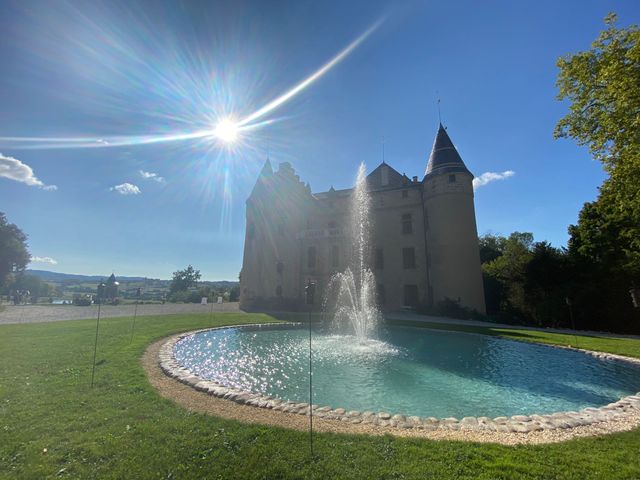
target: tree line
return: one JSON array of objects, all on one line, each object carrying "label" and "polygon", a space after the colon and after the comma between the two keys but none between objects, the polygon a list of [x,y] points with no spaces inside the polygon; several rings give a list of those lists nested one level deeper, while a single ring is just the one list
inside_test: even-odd
[{"label": "tree line", "polygon": [[479,238],[488,312],[502,318],[543,326],[570,326],[574,323],[578,328],[640,333],[640,186],[640,30],[636,24],[623,29],[616,26],[617,16],[611,12],[605,19],[605,28],[588,50],[559,58],[558,99],[570,101],[569,113],[557,123],[554,134],[556,138],[572,138],[580,145],[587,146],[595,159],[600,161],[607,175],[595,200],[584,204],[576,224],[568,227],[570,238],[566,249],[558,249],[545,242],[534,242],[532,234],[516,232],[507,237],[488,235]]},{"label": "tree line", "polygon": [[534,242],[533,234],[526,232],[515,232],[507,237],[489,234],[479,238],[487,314],[497,321],[542,327],[562,328],[633,333],[640,333],[640,309],[634,307],[627,277],[613,265],[597,262],[581,253],[573,236],[569,242],[568,248],[557,248],[544,241]]}]

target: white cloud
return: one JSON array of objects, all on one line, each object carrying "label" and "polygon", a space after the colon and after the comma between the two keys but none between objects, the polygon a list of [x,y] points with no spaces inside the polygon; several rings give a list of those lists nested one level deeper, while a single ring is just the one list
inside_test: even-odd
[{"label": "white cloud", "polygon": [[44,263],[54,265],[56,265],[58,262],[54,259],[50,257],[46,257],[32,256],[31,259],[31,263]]},{"label": "white cloud", "polygon": [[0,152],[0,176],[12,180],[23,183],[29,186],[35,186],[43,189],[49,191],[57,190],[57,186],[53,185],[46,185],[36,177],[31,167],[12,157],[5,156]]},{"label": "white cloud", "polygon": [[160,176],[156,173],[152,172],[147,172],[139,169],[139,173],[143,179],[151,179],[159,183],[164,183],[165,181],[164,177]]},{"label": "white cloud", "polygon": [[137,186],[130,183],[124,183],[110,188],[111,191],[114,191],[122,195],[137,195],[141,193],[141,190]]},{"label": "white cloud", "polygon": [[473,189],[475,190],[478,188],[494,181],[504,180],[515,175],[515,172],[511,170],[508,170],[500,173],[498,172],[486,172],[482,174],[478,177],[474,178],[473,183]]}]

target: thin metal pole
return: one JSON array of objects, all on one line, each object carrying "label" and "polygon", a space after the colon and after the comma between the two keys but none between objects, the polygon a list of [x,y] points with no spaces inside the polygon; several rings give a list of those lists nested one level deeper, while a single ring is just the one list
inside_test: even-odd
[{"label": "thin metal pole", "polygon": [[130,343],[131,344],[133,339],[135,327],[136,320],[137,314],[138,305],[139,301],[137,298],[136,301],[134,309],[134,315],[133,319],[131,332]]},{"label": "thin metal pole", "polygon": [[312,393],[313,391],[312,374],[312,340],[311,317],[311,311],[308,312],[309,334],[309,412],[310,442],[310,446],[311,458],[313,459],[314,455],[313,446],[313,399]]},{"label": "thin metal pole", "polygon": [[94,384],[95,368],[96,364],[97,346],[98,341],[99,323],[100,317],[101,305],[99,302],[98,307],[98,313],[96,327],[96,332],[94,350],[93,365],[91,381],[91,387],[92,389]]},{"label": "thin metal pole", "polygon": [[214,308],[213,295],[211,295],[211,299],[210,316],[210,323],[214,322],[213,321],[213,314]]},{"label": "thin metal pole", "polygon": [[574,339],[576,344],[576,348],[579,348],[578,341],[578,337],[576,331],[574,317],[572,304],[569,304],[570,315],[572,326],[574,333]]}]

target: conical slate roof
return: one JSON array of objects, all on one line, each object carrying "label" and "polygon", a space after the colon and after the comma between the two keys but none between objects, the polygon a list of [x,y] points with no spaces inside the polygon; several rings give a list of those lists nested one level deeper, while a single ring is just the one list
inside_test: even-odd
[{"label": "conical slate roof", "polygon": [[433,146],[425,173],[425,176],[434,173],[444,173],[465,172],[470,174],[463,161],[452,142],[444,127],[440,124]]}]

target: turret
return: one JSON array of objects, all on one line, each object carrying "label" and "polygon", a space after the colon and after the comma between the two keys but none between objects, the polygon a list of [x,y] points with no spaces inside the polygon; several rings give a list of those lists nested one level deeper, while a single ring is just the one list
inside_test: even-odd
[{"label": "turret", "polygon": [[428,256],[427,262],[429,273],[430,299],[434,304],[445,299],[459,300],[462,305],[484,313],[485,305],[474,204],[474,196],[472,182],[473,176],[464,163],[444,127],[440,124],[428,162],[423,183],[423,198],[425,209],[425,232]]}]

